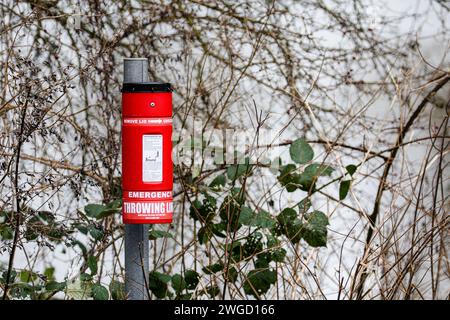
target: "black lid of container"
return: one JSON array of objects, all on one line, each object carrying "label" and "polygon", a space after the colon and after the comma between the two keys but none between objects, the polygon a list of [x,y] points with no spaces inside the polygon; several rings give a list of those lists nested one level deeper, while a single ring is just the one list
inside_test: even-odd
[{"label": "black lid of container", "polygon": [[159,92],[172,92],[173,90],[170,83],[150,82],[145,82],[141,83],[124,83],[121,92],[133,93],[142,92],[148,92],[152,93]]}]

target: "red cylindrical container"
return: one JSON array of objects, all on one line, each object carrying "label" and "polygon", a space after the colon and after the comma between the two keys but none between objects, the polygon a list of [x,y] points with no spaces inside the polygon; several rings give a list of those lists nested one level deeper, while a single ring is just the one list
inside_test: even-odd
[{"label": "red cylindrical container", "polygon": [[150,82],[146,83],[124,83],[122,90],[122,167],[123,223],[139,224],[171,223],[173,212],[172,192],[173,186],[172,141],[172,92],[171,85],[167,83],[159,83]]}]

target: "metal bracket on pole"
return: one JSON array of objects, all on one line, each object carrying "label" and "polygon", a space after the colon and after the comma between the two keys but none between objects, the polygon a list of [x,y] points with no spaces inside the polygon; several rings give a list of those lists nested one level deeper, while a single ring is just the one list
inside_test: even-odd
[{"label": "metal bracket on pole", "polygon": [[[148,234],[149,226],[140,224],[125,224],[125,289],[129,300],[145,300],[149,299],[148,292],[149,260],[149,238]],[[148,62],[146,58],[124,58],[124,83],[131,83],[148,82]]]}]

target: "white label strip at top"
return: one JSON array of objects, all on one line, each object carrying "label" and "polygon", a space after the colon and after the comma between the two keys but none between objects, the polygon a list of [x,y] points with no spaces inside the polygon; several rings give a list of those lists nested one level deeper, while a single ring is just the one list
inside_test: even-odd
[{"label": "white label strip at top", "polygon": [[172,124],[172,118],[124,118],[123,121],[124,124],[133,125],[157,125],[168,124]]}]

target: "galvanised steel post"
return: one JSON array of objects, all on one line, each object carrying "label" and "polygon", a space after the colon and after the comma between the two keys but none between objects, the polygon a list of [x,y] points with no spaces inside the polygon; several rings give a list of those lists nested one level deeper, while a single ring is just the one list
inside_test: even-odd
[{"label": "galvanised steel post", "polygon": [[[149,299],[148,292],[149,258],[149,237],[148,235],[149,225],[145,224],[125,224],[125,289],[129,300],[145,300]],[[146,58],[126,58],[124,61],[124,83],[135,83],[148,82],[148,62]]]}]

